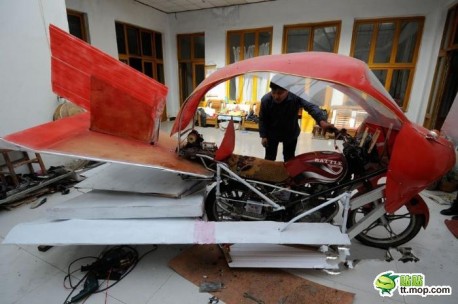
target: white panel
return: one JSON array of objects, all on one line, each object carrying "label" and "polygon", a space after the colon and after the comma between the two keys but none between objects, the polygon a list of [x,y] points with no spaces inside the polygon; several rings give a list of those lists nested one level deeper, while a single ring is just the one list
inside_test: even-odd
[{"label": "white panel", "polygon": [[149,195],[118,192],[98,191],[95,190],[59,204],[47,209],[47,217],[51,219],[103,219],[158,218],[173,217],[177,218],[186,217],[201,217],[203,214],[203,204],[204,192],[200,191],[180,199]]},{"label": "white panel", "polygon": [[156,244],[211,244],[234,243],[259,244],[293,244],[316,245],[326,244],[341,245],[350,245],[350,241],[347,235],[341,234],[338,228],[329,224],[321,223],[294,223],[286,230],[280,233],[279,229],[282,223],[274,222],[208,222],[191,219],[165,219],[143,220],[78,220],[74,219],[59,221],[42,221],[19,224],[10,231],[2,243],[9,244],[64,245],[77,245]]},{"label": "white panel", "polygon": [[200,181],[191,179],[184,180],[176,173],[157,169],[138,166],[111,163],[100,166],[90,170],[85,174],[88,178],[74,186],[77,188],[81,188],[101,190],[121,191],[130,192],[155,194],[173,197],[179,197],[193,191],[204,188],[204,184]]},{"label": "white panel", "polygon": [[232,260],[228,265],[233,268],[298,268],[321,269],[338,269],[340,260],[329,258],[325,253],[319,252],[317,247],[315,250],[281,245],[269,244],[235,244],[230,247],[230,251],[229,253]]}]

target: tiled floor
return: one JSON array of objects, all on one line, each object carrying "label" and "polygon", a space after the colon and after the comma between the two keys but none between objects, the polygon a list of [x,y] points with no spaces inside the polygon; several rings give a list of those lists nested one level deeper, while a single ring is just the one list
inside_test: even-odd
[{"label": "tiled floor", "polygon": [[[401,255],[397,252],[393,252],[394,261],[388,262],[377,259],[362,260],[351,269],[346,269],[336,276],[319,270],[288,270],[294,274],[327,286],[355,293],[355,304],[377,303],[457,303],[455,291],[458,287],[458,270],[457,241],[444,225],[444,217],[438,212],[445,207],[428,198],[431,217],[429,225],[426,230],[422,230],[416,238],[406,245],[412,247],[414,253],[420,260],[415,263],[403,263],[397,260]],[[101,246],[70,246],[54,247],[45,252],[38,251],[36,246],[22,246],[1,244],[0,249],[0,273],[2,280],[0,287],[0,303],[8,304],[13,303],[23,304],[38,303],[63,303],[69,292],[63,285],[64,278],[67,272],[67,268],[72,261],[83,256],[96,256],[105,248]],[[167,262],[187,246],[181,245],[162,246],[147,255],[127,277],[106,293],[101,293],[92,296],[84,303],[141,304],[209,303],[210,294],[200,293],[195,285],[183,278],[168,267]],[[421,273],[425,275],[425,285],[432,286],[448,285],[454,289],[451,296],[403,296],[396,294],[391,297],[381,297],[371,284],[379,273],[389,270],[399,273]],[[59,193],[50,195],[46,204],[36,209],[30,209],[30,205],[24,205],[13,210],[0,212],[0,236],[2,241],[13,226],[19,223],[43,218],[48,207],[81,194],[73,188],[70,194],[64,196]],[[237,130],[236,153],[263,157],[263,152],[257,132]],[[298,145],[298,153],[307,151],[323,149],[333,150],[334,141],[322,140],[312,140],[311,135],[302,133]],[[220,142],[223,132],[214,128],[199,128],[207,141]],[[140,255],[154,248],[151,246],[137,246]],[[81,272],[75,272],[74,277],[82,277]],[[451,193],[444,198],[454,198]],[[170,124],[165,124],[162,128],[169,128]]]}]

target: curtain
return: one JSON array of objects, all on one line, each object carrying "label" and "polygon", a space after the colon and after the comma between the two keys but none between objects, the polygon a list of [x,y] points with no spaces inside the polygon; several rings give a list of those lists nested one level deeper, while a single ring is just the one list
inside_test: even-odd
[{"label": "curtain", "polygon": [[[235,47],[234,45],[233,50],[234,62],[238,62],[240,59],[240,47]],[[236,99],[239,95],[239,83],[240,77],[236,77],[235,80],[235,84],[234,82],[235,88],[235,93]]]},{"label": "curtain", "polygon": [[[271,73],[258,73],[258,83],[256,95],[256,101],[260,101],[262,97],[268,90],[268,82],[269,74]],[[259,48],[259,56],[268,55],[270,54],[270,44],[271,43],[268,42],[261,44]]]},{"label": "curtain", "polygon": [[[253,84],[254,80],[252,74],[248,74],[250,75],[245,75],[243,85],[243,89],[241,98],[242,102],[251,100],[251,98],[253,90]],[[251,45],[247,47],[244,47],[244,59],[254,58],[255,45]]]}]

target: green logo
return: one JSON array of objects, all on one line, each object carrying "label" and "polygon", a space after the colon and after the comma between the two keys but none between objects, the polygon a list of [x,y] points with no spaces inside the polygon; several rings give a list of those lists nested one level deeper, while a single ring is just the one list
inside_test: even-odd
[{"label": "green logo", "polygon": [[378,289],[380,293],[381,296],[383,296],[387,293],[390,297],[392,294],[390,293],[396,289],[396,284],[395,280],[399,277],[398,275],[394,275],[394,272],[390,271],[385,273],[381,274],[375,278],[374,283],[374,288]]},{"label": "green logo", "polygon": [[390,270],[389,271],[380,273],[377,275],[373,282],[374,289],[378,290],[381,297],[391,297],[396,289],[401,296],[415,295],[424,297],[429,296],[452,295],[452,287],[448,285],[431,285],[433,286],[426,285],[424,273],[395,273]]}]

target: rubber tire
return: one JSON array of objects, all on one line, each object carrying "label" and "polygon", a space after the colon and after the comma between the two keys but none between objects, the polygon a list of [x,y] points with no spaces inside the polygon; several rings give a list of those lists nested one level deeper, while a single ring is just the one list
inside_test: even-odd
[{"label": "rubber tire", "polygon": [[[409,226],[401,233],[397,235],[406,234],[399,239],[394,240],[396,241],[386,242],[380,241],[370,237],[368,237],[362,232],[354,237],[363,244],[368,246],[385,249],[397,247],[406,243],[414,238],[419,232],[424,224],[425,218],[422,214],[411,214],[411,218]],[[354,225],[354,217],[356,214],[358,209],[350,211],[348,216],[347,227],[348,229]],[[407,232],[407,230],[411,230]]]}]

